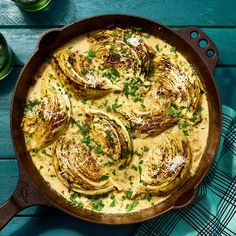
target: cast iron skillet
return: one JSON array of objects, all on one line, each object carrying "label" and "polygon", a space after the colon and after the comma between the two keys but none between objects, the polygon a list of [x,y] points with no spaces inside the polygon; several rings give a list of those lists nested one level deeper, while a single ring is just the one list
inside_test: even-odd
[{"label": "cast iron skillet", "polygon": [[[20,171],[20,175],[18,183],[14,193],[8,201],[0,207],[0,229],[19,211],[27,207],[38,204],[52,206],[57,208],[69,214],[79,218],[94,222],[108,224],[125,224],[139,222],[158,216],[172,209],[176,209],[187,205],[193,200],[195,193],[197,187],[209,169],[216,153],[219,141],[221,129],[221,111],[219,98],[213,78],[213,73],[218,57],[218,51],[216,47],[203,31],[195,27],[190,27],[181,29],[175,31],[161,24],[140,17],[124,15],[102,15],[89,18],[72,24],[60,29],[54,29],[45,33],[41,38],[34,54],[23,69],[18,80],[13,97],[11,109],[11,129],[13,142],[17,156]],[[81,210],[74,207],[63,198],[57,195],[45,182],[35,167],[26,149],[21,124],[26,96],[33,77],[47,55],[69,40],[81,34],[105,27],[112,24],[118,24],[122,26],[134,26],[143,28],[147,32],[157,36],[174,46],[184,55],[187,57],[191,64],[197,67],[200,73],[201,80],[205,87],[207,92],[210,120],[209,132],[207,146],[195,176],[193,177],[171,197],[159,204],[154,208],[146,209],[138,212],[126,214],[107,214],[94,212],[87,210]],[[203,39],[207,40],[207,44],[206,48],[199,48],[199,41]],[[209,58],[206,51],[213,50],[214,56]],[[198,36],[195,40],[191,36],[191,32],[197,32]]]}]

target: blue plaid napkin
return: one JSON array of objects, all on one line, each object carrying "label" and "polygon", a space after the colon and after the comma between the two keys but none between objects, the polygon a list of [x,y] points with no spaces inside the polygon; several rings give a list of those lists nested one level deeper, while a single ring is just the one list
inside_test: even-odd
[{"label": "blue plaid napkin", "polygon": [[220,144],[217,155],[212,167],[198,190],[197,196],[192,204],[185,208],[169,212],[161,216],[138,225],[133,234],[133,236],[165,236],[169,235],[178,236],[193,236],[197,235],[208,236],[219,236],[223,235],[228,236],[236,235],[236,112],[228,107],[222,106],[223,114],[222,134]]}]

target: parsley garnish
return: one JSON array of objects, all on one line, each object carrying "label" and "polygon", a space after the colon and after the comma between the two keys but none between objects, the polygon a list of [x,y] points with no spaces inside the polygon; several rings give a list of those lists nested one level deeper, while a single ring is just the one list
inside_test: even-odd
[{"label": "parsley garnish", "polygon": [[160,52],[161,50],[158,44],[155,46],[157,52]]},{"label": "parsley garnish", "polygon": [[116,102],[112,104],[112,109],[115,110],[123,105],[116,103],[118,102]]},{"label": "parsley garnish", "polygon": [[135,200],[131,202],[131,203],[126,205],[126,211],[129,212],[133,210],[139,203],[139,201],[140,200],[136,199]]},{"label": "parsley garnish", "polygon": [[90,130],[88,126],[85,124],[80,125],[78,121],[77,125],[79,128],[82,135],[88,135]]},{"label": "parsley garnish", "polygon": [[131,168],[136,171],[138,170],[137,165],[136,167],[133,163],[131,167]]},{"label": "parsley garnish", "polygon": [[141,200],[146,200],[151,201],[152,197],[152,195],[153,194],[149,193],[144,195],[141,197]]},{"label": "parsley garnish", "polygon": [[28,112],[28,111],[32,111],[35,106],[41,103],[40,102],[38,99],[36,99],[32,101],[30,100],[26,101],[25,107],[25,111]]},{"label": "parsley garnish", "polygon": [[103,153],[103,151],[101,147],[101,145],[98,145],[95,150],[95,153],[98,154]]},{"label": "parsley garnish", "polygon": [[95,52],[91,49],[87,52],[87,59],[90,63],[95,56],[96,56]]},{"label": "parsley garnish", "polygon": [[127,42],[128,39],[131,38],[132,35],[128,33],[124,33],[123,40],[125,42]]},{"label": "parsley garnish", "polygon": [[44,148],[42,151],[42,155],[43,154],[49,157],[52,157],[52,155],[49,155]]},{"label": "parsley garnish", "polygon": [[112,193],[111,197],[112,201],[110,205],[110,207],[115,207],[117,203],[117,201],[114,194]]},{"label": "parsley garnish", "polygon": [[86,75],[88,72],[88,70],[84,68],[84,69],[81,70],[81,74],[84,75]]},{"label": "parsley garnish", "polygon": [[133,193],[133,191],[129,190],[128,190],[124,192],[126,197],[127,198],[131,198],[131,197]]},{"label": "parsley garnish", "polygon": [[176,53],[176,47],[171,47],[170,50],[170,52]]},{"label": "parsley garnish", "polygon": [[143,147],[144,152],[148,152],[149,150],[150,149],[146,146]]},{"label": "parsley garnish", "polygon": [[105,205],[101,199],[95,200],[97,199],[91,199],[90,202],[91,200],[92,209],[97,211],[101,211],[104,207]]},{"label": "parsley garnish", "polygon": [[107,175],[103,175],[100,177],[100,181],[101,179],[103,181],[108,179],[110,177]]}]

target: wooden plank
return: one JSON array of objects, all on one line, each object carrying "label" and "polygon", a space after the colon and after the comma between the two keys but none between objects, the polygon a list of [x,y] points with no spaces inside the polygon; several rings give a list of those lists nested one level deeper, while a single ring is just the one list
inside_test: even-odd
[{"label": "wooden plank", "polygon": [[1,235],[6,236],[36,235],[59,236],[66,236],[64,235],[75,236],[89,235],[96,236],[105,236],[109,235],[116,236],[125,236],[130,235],[135,226],[134,224],[130,225],[118,226],[109,226],[96,224],[87,222],[74,218],[70,216],[57,216],[49,217],[43,216],[45,217],[14,217],[10,223],[1,231]]},{"label": "wooden plank", "polygon": [[14,25],[23,26],[41,26],[62,25],[70,23],[90,16],[102,14],[113,13],[133,14],[149,18],[163,23],[164,24],[175,26],[179,26],[188,25],[221,27],[224,26],[236,26],[236,20],[235,13],[236,5],[236,1],[227,1],[227,4],[223,1],[208,0],[207,2],[202,0],[185,1],[171,0],[160,1],[146,0],[147,1],[139,0],[134,1],[132,0],[121,1],[101,0],[80,1],[74,0],[66,1],[57,0],[53,0],[51,5],[46,10],[41,12],[29,13],[20,10],[15,4],[10,1],[0,0],[0,25],[10,26]]},{"label": "wooden plank", "polygon": [[[10,29],[0,28],[0,30],[4,35],[15,54],[15,65],[24,65],[33,53],[35,49],[37,41],[42,33],[46,31],[46,29]],[[218,65],[225,66],[223,65],[232,66],[236,66],[235,54],[236,56],[236,28],[234,29],[229,28],[225,29],[212,29],[206,28],[203,29],[206,33],[218,47],[220,55],[220,59]]]},{"label": "wooden plank", "polygon": [[[18,76],[20,72],[21,68],[14,68],[13,72],[9,76],[9,77],[1,81],[0,82],[0,141],[0,158],[15,158],[15,154],[13,148],[10,135],[10,114],[9,112],[12,94],[13,88],[15,85]],[[221,99],[222,104],[230,106],[236,110],[236,86],[235,88],[236,80],[236,67],[217,67],[215,73],[215,77],[216,83],[220,93]]]}]

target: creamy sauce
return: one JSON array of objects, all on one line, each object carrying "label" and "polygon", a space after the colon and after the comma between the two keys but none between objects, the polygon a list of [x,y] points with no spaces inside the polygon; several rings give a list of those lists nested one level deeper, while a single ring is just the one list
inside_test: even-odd
[{"label": "creamy sauce", "polygon": [[[120,187],[123,191],[119,192],[115,190],[102,198],[104,206],[98,211],[106,213],[123,213],[127,212],[127,204],[133,204],[137,205],[130,211],[139,211],[139,210],[152,207],[168,198],[172,193],[161,196],[156,196],[139,198],[134,204],[135,199],[128,199],[124,197],[126,191],[134,190],[140,180],[140,174],[138,170],[134,168],[127,168],[129,169],[119,170],[114,179],[115,183],[119,183]],[[99,109],[107,113],[107,107],[112,107],[112,104],[117,103],[129,110],[138,111],[143,109],[139,102],[135,103],[131,103],[129,99],[121,93],[118,94],[112,93],[100,98],[85,101],[77,99],[71,92],[70,100],[73,113],[73,117],[77,120],[83,120],[84,116],[84,111],[88,108]],[[206,94],[202,94],[200,105],[203,109],[201,113],[202,121],[196,125],[188,127],[188,134],[187,138],[190,143],[192,160],[190,172],[193,176],[197,169],[205,148],[208,134],[208,107]],[[51,186],[52,190],[71,202],[71,196],[72,192],[58,178],[53,165],[53,143],[47,147],[43,149],[45,151],[40,150],[36,153],[31,152],[31,156],[34,163],[40,173],[47,183]],[[133,149],[138,154],[134,154],[129,166],[142,166],[141,161],[145,162],[156,153],[156,147],[166,134],[167,130],[156,136],[138,137],[132,139]],[[159,53],[164,55],[175,54],[178,59],[188,64],[187,60],[177,51],[174,50],[171,46],[155,36],[151,36],[143,39],[147,45],[155,51],[158,44]],[[27,99],[29,100],[40,99],[40,89],[42,81],[44,80],[45,74],[50,73],[54,74],[50,63],[45,63],[40,69],[41,73],[36,76],[36,84],[30,88]],[[63,46],[63,48],[69,48],[73,52],[79,51],[83,53],[89,50],[86,34],[75,39]],[[81,202],[85,209],[92,209],[91,200],[82,195],[77,195],[72,203]],[[169,165],[169,170],[173,171],[180,165],[184,164],[185,160],[180,156],[176,156]],[[138,46],[139,42],[137,38],[130,38],[128,42],[134,46]],[[152,100],[145,100],[146,107],[154,105]],[[108,112],[116,117],[116,112],[112,111]],[[178,130],[177,125],[169,129]],[[77,127],[69,127],[72,131]],[[137,123],[142,122],[137,119]],[[26,135],[26,140],[30,139]],[[115,194],[115,203],[113,196]]]}]

